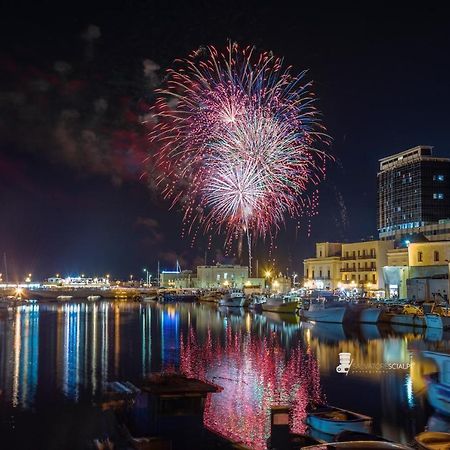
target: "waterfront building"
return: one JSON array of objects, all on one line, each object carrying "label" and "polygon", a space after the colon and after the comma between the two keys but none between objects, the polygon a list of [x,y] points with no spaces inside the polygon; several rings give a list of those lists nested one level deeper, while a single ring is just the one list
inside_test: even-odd
[{"label": "waterfront building", "polygon": [[319,289],[326,289],[333,290],[338,288],[341,281],[341,261],[342,243],[337,243],[324,242],[316,244],[316,256],[313,258],[304,259],[304,271],[305,285],[310,288]]},{"label": "waterfront building", "polygon": [[187,288],[191,288],[195,287],[196,283],[196,278],[191,270],[186,270],[180,271],[161,271],[160,276],[160,287],[179,289]]},{"label": "waterfront building", "polygon": [[343,287],[356,289],[362,291],[372,292],[374,294],[384,295],[385,287],[382,268],[387,265],[387,252],[395,247],[393,241],[374,240],[342,244],[342,261],[341,272],[342,276],[341,281]]},{"label": "waterfront building", "polygon": [[448,278],[448,266],[450,258],[450,241],[432,241],[426,242],[410,243],[408,247],[408,264],[410,268],[410,278],[433,278],[443,277]]},{"label": "waterfront building", "polygon": [[340,288],[361,292],[369,292],[373,294],[384,295],[385,286],[382,268],[387,265],[387,251],[393,249],[393,241],[372,240],[350,243],[316,243],[316,257],[304,260],[305,287],[317,289],[328,289],[332,290]]},{"label": "waterfront building", "polygon": [[431,146],[418,146],[379,160],[380,168],[378,174],[378,224],[379,238],[384,240],[397,238],[403,235],[419,232],[420,228],[426,227],[432,224],[438,224],[439,220],[450,218],[450,158],[434,157]]},{"label": "waterfront building", "polygon": [[227,265],[217,264],[215,265],[203,265],[197,267],[197,287],[204,289],[211,288],[228,287],[243,288],[249,277],[248,266],[232,265]]}]

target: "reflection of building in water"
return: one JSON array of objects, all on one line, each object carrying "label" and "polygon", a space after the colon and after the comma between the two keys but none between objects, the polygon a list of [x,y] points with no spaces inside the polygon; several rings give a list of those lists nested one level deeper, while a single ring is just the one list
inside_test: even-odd
[{"label": "reflection of building in water", "polygon": [[170,367],[175,367],[179,365],[180,337],[179,327],[180,325],[180,315],[175,306],[169,305],[168,307],[161,310],[161,356],[163,369]]},{"label": "reflection of building in water", "polygon": [[39,305],[20,307],[9,312],[6,320],[0,321],[0,385],[5,391],[5,395],[11,402],[15,406],[20,405],[24,407],[30,407],[33,401],[36,393],[38,379],[39,347]]},{"label": "reflection of building in water", "polygon": [[152,308],[147,305],[142,311],[141,321],[142,339],[142,377],[146,377],[152,370]]}]

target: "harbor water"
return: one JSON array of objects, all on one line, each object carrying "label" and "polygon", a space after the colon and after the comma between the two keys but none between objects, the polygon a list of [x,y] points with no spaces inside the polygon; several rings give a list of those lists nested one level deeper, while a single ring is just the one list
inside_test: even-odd
[{"label": "harbor water", "polygon": [[[137,384],[152,372],[175,371],[213,382],[224,389],[206,402],[204,422],[208,429],[229,439],[243,443],[252,448],[263,449],[270,431],[270,407],[289,404],[291,408],[291,427],[294,432],[305,433],[306,406],[312,401],[323,402],[373,417],[374,432],[396,442],[407,443],[428,427],[450,432],[450,424],[428,404],[425,376],[436,369],[432,361],[423,357],[422,350],[450,352],[450,337],[446,333],[402,326],[352,324],[348,325],[300,322],[296,315],[281,316],[275,313],[255,313],[240,309],[221,308],[214,304],[148,304],[100,301],[93,302],[42,303],[0,310],[0,430],[3,442],[11,442],[11,448],[83,448],[97,418],[93,403],[108,381],[127,380]],[[339,363],[352,363],[347,371],[336,371]]]}]

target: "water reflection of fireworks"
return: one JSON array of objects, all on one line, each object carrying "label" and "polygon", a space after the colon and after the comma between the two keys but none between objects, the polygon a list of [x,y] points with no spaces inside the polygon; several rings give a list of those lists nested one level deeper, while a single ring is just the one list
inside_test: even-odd
[{"label": "water reflection of fireworks", "polygon": [[223,342],[213,338],[209,331],[204,342],[200,342],[192,328],[183,338],[181,344],[181,371],[187,375],[215,382],[225,389],[219,394],[215,394],[208,399],[205,410],[205,425],[214,431],[231,439],[258,449],[265,449],[270,430],[270,406],[290,404],[291,408],[291,427],[294,432],[301,433],[305,432],[304,420],[309,402],[322,402],[322,397],[317,360],[311,352],[299,345],[288,352],[281,347],[275,334],[262,338],[228,328]]}]

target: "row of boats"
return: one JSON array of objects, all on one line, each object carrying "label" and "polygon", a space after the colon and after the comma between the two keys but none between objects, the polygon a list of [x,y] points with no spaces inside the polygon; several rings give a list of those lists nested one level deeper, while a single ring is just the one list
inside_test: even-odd
[{"label": "row of boats", "polygon": [[247,307],[253,310],[292,314],[299,314],[302,319],[315,322],[344,323],[344,321],[372,324],[382,323],[380,322],[402,325],[445,329],[450,328],[450,309],[448,305],[443,305],[433,302],[428,302],[418,305],[406,303],[384,301],[369,299],[343,299],[329,294],[317,293],[317,295],[301,296],[294,292],[286,295],[259,295],[245,296],[244,292],[238,289],[232,289],[224,293],[217,291],[208,292],[199,297],[200,301],[216,302],[220,307],[239,308]]}]

